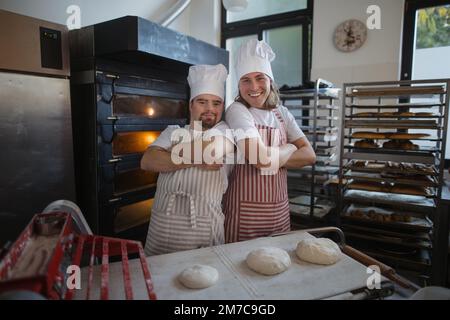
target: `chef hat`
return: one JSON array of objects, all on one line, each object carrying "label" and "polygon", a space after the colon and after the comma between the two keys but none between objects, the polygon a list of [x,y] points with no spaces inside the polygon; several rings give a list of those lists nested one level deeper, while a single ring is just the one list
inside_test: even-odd
[{"label": "chef hat", "polygon": [[188,80],[191,90],[191,101],[199,95],[204,94],[210,94],[215,95],[219,97],[224,101],[225,89],[225,82],[228,75],[227,70],[224,65],[220,64],[216,65],[201,65],[191,66],[189,70]]},{"label": "chef hat", "polygon": [[241,80],[241,77],[249,73],[256,72],[260,72],[264,73],[268,76],[273,80],[273,75],[271,66],[271,62],[275,59],[276,56],[271,47],[267,43],[263,41],[259,41],[255,39],[250,39],[250,40],[242,44],[238,51],[236,62],[236,72],[237,80]]}]

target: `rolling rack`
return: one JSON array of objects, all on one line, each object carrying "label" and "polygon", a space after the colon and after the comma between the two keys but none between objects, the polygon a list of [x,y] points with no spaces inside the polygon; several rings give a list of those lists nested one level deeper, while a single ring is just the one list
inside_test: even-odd
[{"label": "rolling rack", "polygon": [[435,235],[439,224],[438,209],[442,191],[449,104],[448,90],[450,83],[450,79],[436,80],[381,82],[344,84],[344,92],[342,112],[341,156],[339,167],[339,202],[340,220],[338,225],[342,228],[352,246],[363,252],[392,266],[407,276],[424,285],[429,285],[432,269],[434,252],[447,247],[447,243],[437,243]]},{"label": "rolling rack", "polygon": [[335,225],[329,220],[333,217],[329,213],[336,209],[336,203],[332,194],[327,187],[332,178],[338,175],[338,166],[333,164],[337,156],[337,148],[335,144],[338,140],[338,129],[336,125],[338,119],[337,114],[338,106],[334,103],[339,97],[340,90],[331,83],[319,78],[314,84],[314,88],[295,90],[282,90],[280,96],[283,104],[292,113],[311,144],[316,153],[317,161],[315,165],[288,171],[288,191],[290,202],[292,228],[302,228],[314,226]]}]

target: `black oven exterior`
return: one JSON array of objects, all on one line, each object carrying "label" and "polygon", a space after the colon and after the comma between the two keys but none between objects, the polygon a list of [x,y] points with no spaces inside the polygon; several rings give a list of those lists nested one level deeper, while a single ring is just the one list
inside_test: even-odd
[{"label": "black oven exterior", "polygon": [[[190,65],[223,63],[228,68],[228,52],[224,50],[165,28],[141,18],[128,16],[93,26],[71,31],[69,35],[71,54],[71,92],[77,199],[78,204],[94,232],[109,236],[117,236],[144,241],[147,227],[144,220],[150,217],[151,203],[156,191],[157,174],[140,170],[140,161],[144,151],[168,125],[185,125],[188,121],[189,88],[186,79]],[[132,228],[126,229],[128,223]]]}]

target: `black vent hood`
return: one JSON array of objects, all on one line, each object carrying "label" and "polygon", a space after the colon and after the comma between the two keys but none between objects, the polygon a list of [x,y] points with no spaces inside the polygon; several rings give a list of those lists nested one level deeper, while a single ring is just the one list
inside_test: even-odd
[{"label": "black vent hood", "polygon": [[187,65],[203,64],[213,64],[222,63],[228,68],[228,62],[229,56],[226,50],[164,27],[160,25],[136,16],[127,16],[117,19],[101,23],[81,29],[77,34],[82,35],[88,33],[93,42],[93,46],[88,55],[99,57],[107,57],[114,60],[130,63],[145,65],[166,64],[168,59],[180,63]]}]

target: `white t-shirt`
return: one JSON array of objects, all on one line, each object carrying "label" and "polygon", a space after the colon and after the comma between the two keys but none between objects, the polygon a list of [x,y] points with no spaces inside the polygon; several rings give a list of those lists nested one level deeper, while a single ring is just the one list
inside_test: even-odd
[{"label": "white t-shirt", "polygon": [[[204,137],[207,139],[215,136],[222,135],[228,139],[234,146],[234,138],[232,133],[228,125],[223,121],[221,121],[212,128],[206,131],[199,132],[191,130],[189,125],[184,126],[184,129],[189,130],[193,136],[197,137],[197,134],[204,134]],[[156,146],[168,150],[173,146],[172,139],[172,135],[174,131],[181,128],[179,125],[169,125],[160,135],[150,146]],[[232,165],[225,164],[220,170],[225,174],[225,178],[229,175],[232,170]]]},{"label": "white t-shirt", "polygon": [[[259,132],[255,125],[256,124],[276,128],[280,128],[280,123],[273,111],[255,108],[254,107],[248,108],[240,102],[235,102],[229,106],[226,112],[225,118],[227,123],[234,132],[235,139],[238,141],[248,138],[252,138],[259,137]],[[287,138],[289,144],[305,136],[303,132],[299,127],[294,117],[285,106],[279,106],[278,110],[285,123],[287,131]]]}]

